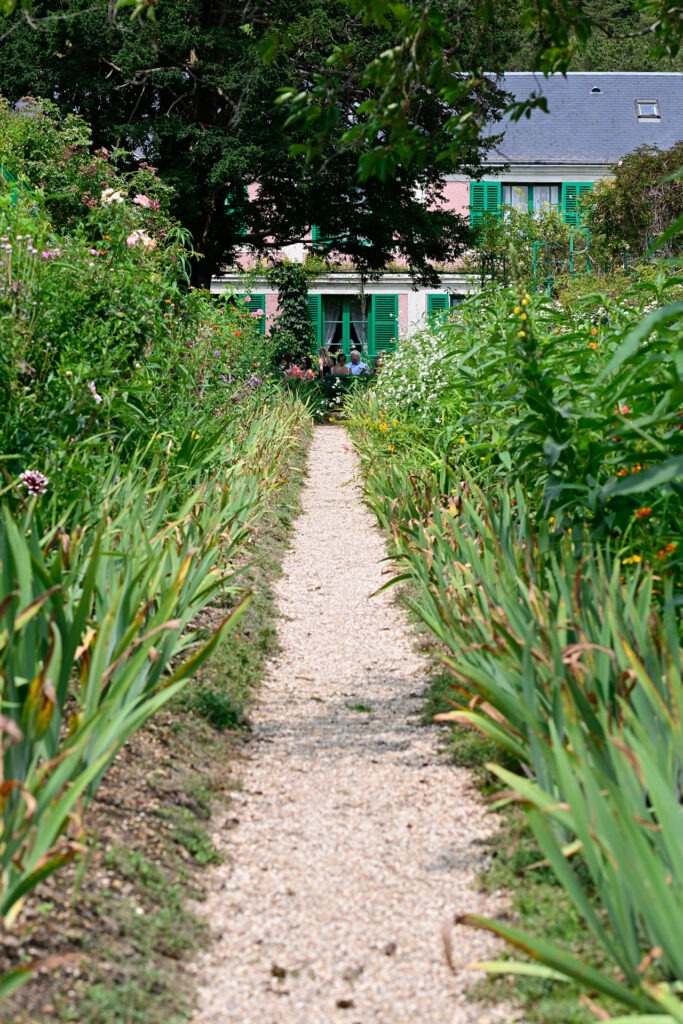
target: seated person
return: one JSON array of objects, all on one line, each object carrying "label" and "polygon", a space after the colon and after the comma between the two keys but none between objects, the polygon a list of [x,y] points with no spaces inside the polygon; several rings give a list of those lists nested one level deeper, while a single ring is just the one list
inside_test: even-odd
[{"label": "seated person", "polygon": [[328,351],[326,347],[320,347],[318,351],[318,356],[319,376],[323,377],[324,376],[331,373],[334,363],[334,359]]},{"label": "seated person", "polygon": [[346,364],[346,358],[341,351],[337,356],[336,360],[332,368],[331,373],[335,375],[349,375],[350,371]]},{"label": "seated person", "polygon": [[350,353],[350,358],[347,364],[347,368],[352,375],[357,376],[362,374],[365,375],[369,374],[370,370],[369,365],[361,360],[361,353],[356,349],[352,349]]}]

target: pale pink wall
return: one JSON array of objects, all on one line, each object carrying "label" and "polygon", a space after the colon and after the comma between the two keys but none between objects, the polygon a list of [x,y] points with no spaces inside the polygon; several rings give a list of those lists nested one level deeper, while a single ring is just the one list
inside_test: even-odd
[{"label": "pale pink wall", "polygon": [[443,190],[444,196],[443,207],[451,212],[462,214],[467,217],[469,215],[470,189],[468,182],[452,181],[445,181]]},{"label": "pale pink wall", "polygon": [[398,293],[398,332],[399,336],[403,336],[407,333],[409,322],[409,300],[407,292]]},{"label": "pale pink wall", "polygon": [[266,332],[269,332],[272,326],[273,321],[278,309],[278,294],[274,292],[272,293],[266,293],[265,298],[266,326]]}]

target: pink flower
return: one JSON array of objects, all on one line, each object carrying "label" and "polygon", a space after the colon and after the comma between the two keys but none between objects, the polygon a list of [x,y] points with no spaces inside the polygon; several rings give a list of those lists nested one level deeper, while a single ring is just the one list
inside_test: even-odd
[{"label": "pink flower", "polygon": [[259,309],[256,310],[256,316],[260,317],[264,316],[264,310],[259,308]]},{"label": "pink flower", "polygon": [[132,248],[140,245],[144,248],[151,249],[156,246],[156,241],[148,235],[145,231],[139,230],[135,230],[130,233],[126,240],[128,248]]},{"label": "pink flower", "polygon": [[88,388],[90,391],[96,404],[100,404],[103,400],[101,395],[98,394],[94,380],[88,383]]},{"label": "pink flower", "polygon": [[39,471],[35,470],[27,470],[20,474],[19,479],[26,488],[29,495],[34,496],[40,495],[46,492],[49,479]]},{"label": "pink flower", "polygon": [[628,415],[631,411],[630,407],[626,404],[617,404],[615,407],[615,411],[624,416]]},{"label": "pink flower", "polygon": [[251,297],[252,296],[248,295],[246,297],[245,295],[245,300],[247,303],[251,301]]},{"label": "pink flower", "polygon": [[132,201],[135,204],[146,209],[159,210],[160,205],[158,200],[152,199],[144,194],[136,194]]}]

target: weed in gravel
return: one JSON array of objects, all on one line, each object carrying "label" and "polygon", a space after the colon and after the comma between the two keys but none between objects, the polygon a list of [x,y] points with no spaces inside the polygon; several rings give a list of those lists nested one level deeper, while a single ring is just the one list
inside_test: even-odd
[{"label": "weed in gravel", "polygon": [[221,863],[223,858],[213,843],[206,829],[199,821],[196,815],[187,807],[171,806],[158,809],[156,813],[163,820],[172,822],[174,826],[171,836],[171,840],[187,851],[198,865],[202,866]]},{"label": "weed in gravel", "polygon": [[249,724],[243,708],[240,704],[235,704],[229,695],[223,693],[219,690],[208,686],[199,686],[193,690],[189,698],[189,705],[192,710],[204,718],[218,731],[248,729]]}]

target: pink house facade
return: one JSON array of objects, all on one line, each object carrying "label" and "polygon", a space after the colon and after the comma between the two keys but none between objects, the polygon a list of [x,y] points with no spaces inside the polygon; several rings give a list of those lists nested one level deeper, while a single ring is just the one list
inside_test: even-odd
[{"label": "pink house facade", "polygon": [[[468,218],[473,227],[485,215],[503,218],[509,208],[535,213],[549,206],[556,209],[568,224],[578,226],[580,196],[600,179],[609,176],[621,157],[642,144],[667,149],[683,138],[683,73],[574,73],[544,77],[523,72],[506,74],[499,84],[517,100],[536,92],[545,93],[550,113],[536,111],[529,120],[503,122],[503,140],[491,154],[480,181],[452,174],[444,180],[444,206]],[[377,281],[363,282],[352,266],[341,264],[311,283],[309,290],[309,315],[319,345],[337,344],[346,352],[358,346],[371,361],[395,346],[397,340],[425,326],[431,317],[450,308],[476,289],[479,281],[456,266],[440,270],[438,289],[414,287],[409,273],[396,264]],[[258,279],[250,284],[252,310],[264,309],[263,329],[268,331],[278,310],[277,291]],[[228,271],[214,279],[210,288],[215,295],[245,291],[241,273]],[[286,247],[281,255],[293,261],[303,261],[314,236],[314,227],[309,240]],[[244,253],[245,267],[250,257]]]}]

